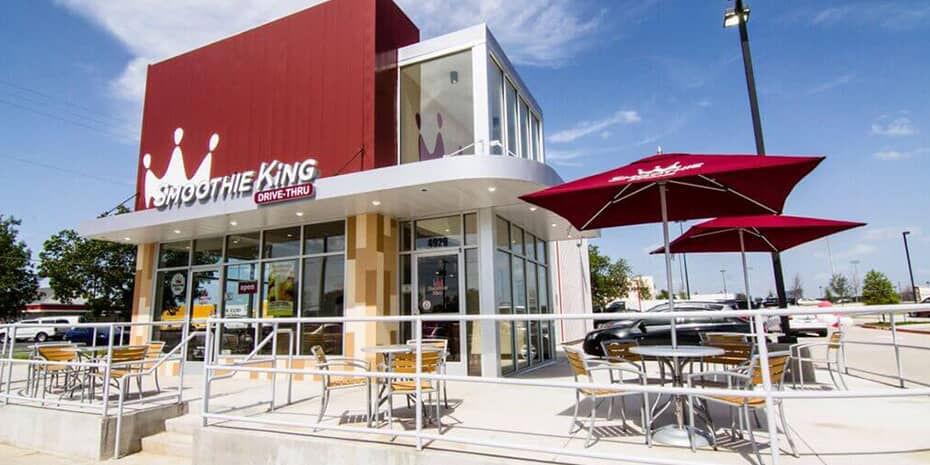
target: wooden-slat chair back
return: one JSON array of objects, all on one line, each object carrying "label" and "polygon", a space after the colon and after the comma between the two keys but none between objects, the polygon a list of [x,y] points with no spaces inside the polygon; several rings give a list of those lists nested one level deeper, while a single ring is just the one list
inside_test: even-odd
[{"label": "wooden-slat chair back", "polygon": [[[406,353],[395,354],[392,359],[392,371],[396,373],[416,373],[416,352]],[[436,372],[441,359],[441,353],[437,351],[435,352],[421,352],[421,373],[427,373],[431,374]]]},{"label": "wooden-slat chair back", "polygon": [[148,360],[157,360],[162,354],[165,344],[165,342],[161,341],[152,341],[146,346],[145,359]]},{"label": "wooden-slat chair back", "polygon": [[629,350],[639,345],[633,341],[613,341],[604,343],[602,347],[607,358],[612,361],[642,362],[642,357]]},{"label": "wooden-slat chair back", "polygon": [[[777,352],[769,354],[768,360],[769,370],[773,385],[780,385],[790,362],[790,353],[786,352]],[[752,384],[759,385],[763,385],[763,375],[759,357],[756,357],[752,366],[751,380]]]},{"label": "wooden-slat chair back", "polygon": [[73,345],[56,345],[54,346],[50,346],[38,347],[38,355],[44,360],[52,362],[66,362],[75,361],[77,354],[77,348]]},{"label": "wooden-slat chair back", "polygon": [[132,346],[121,348],[117,348],[113,349],[111,361],[114,363],[125,363],[145,360],[146,353],[149,348],[145,344],[140,346]]}]

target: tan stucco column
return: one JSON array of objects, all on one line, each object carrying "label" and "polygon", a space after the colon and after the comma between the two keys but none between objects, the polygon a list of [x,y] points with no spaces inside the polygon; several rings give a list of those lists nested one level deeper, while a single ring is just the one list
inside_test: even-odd
[{"label": "tan stucco column", "polygon": [[[398,227],[394,218],[374,213],[347,217],[345,304],[345,316],[382,316],[398,314],[397,264],[398,260]],[[372,355],[362,352],[361,348],[368,346],[397,343],[399,325],[395,323],[351,322],[346,324],[344,348],[346,356],[366,359],[374,363],[375,359]]]},{"label": "tan stucco column", "polygon": [[[131,321],[135,323],[140,322],[150,322],[152,318],[152,298],[156,243],[138,244],[137,253],[131,316]],[[144,344],[148,342],[151,332],[150,327],[133,327],[131,331],[131,344]]]}]

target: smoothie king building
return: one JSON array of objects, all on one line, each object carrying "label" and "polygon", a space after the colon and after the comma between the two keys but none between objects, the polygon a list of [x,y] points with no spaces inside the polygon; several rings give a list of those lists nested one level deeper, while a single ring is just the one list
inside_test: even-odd
[{"label": "smoothie king building", "polygon": [[[532,314],[591,312],[585,238],[558,216],[520,201],[517,196],[563,182],[546,160],[543,111],[486,26],[480,25],[422,41],[417,27],[391,0],[332,0],[156,64],[148,68],[134,212],[87,221],[79,229],[84,236],[139,245],[132,321],[166,323],[133,330],[133,344],[158,339],[176,345],[183,324],[204,317],[249,318],[432,314]],[[582,322],[458,322],[424,323],[424,336],[448,339],[448,373],[490,376],[505,375],[543,365],[555,357],[555,344],[583,336]],[[320,345],[329,353],[365,357],[364,346],[394,343],[412,337],[410,325],[395,323],[292,324],[298,356],[309,357],[311,346]],[[223,356],[247,355],[270,327],[243,323],[223,325],[220,343]],[[202,358],[202,347],[188,355]]]}]

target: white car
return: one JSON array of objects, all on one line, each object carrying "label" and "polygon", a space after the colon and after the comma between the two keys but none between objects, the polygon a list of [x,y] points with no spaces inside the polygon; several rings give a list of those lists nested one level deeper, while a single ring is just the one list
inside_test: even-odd
[{"label": "white car", "polygon": [[[61,330],[67,330],[67,327],[61,326],[50,326],[54,324],[64,325],[77,323],[76,317],[47,317],[34,319],[22,320],[18,323],[31,325],[16,328],[15,336],[17,341],[22,340],[32,340],[36,342],[44,342],[50,339],[61,339],[65,333]],[[7,336],[7,329],[4,328],[0,330],[0,340],[6,340]]]},{"label": "white car", "polygon": [[831,313],[826,313],[822,314],[790,315],[790,334],[815,334],[824,338],[831,329],[839,329],[842,327],[852,326],[854,321],[849,317]]}]

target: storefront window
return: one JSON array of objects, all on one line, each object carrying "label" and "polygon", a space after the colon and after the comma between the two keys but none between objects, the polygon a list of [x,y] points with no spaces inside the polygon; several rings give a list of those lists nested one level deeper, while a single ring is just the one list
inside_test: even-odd
[{"label": "storefront window", "polygon": [[233,262],[255,260],[259,258],[260,237],[260,233],[254,232],[255,233],[236,234],[227,236],[226,240],[227,244],[226,257],[226,262]]},{"label": "storefront window", "polygon": [[529,118],[529,112],[528,105],[524,102],[520,101],[520,114],[519,125],[521,144],[520,142],[521,152],[521,157],[524,158],[532,159],[532,155],[529,149]]},{"label": "storefront window", "polygon": [[400,74],[401,162],[405,163],[435,159],[451,154],[474,154],[474,117],[472,57],[471,50],[403,67]]},{"label": "storefront window", "polygon": [[[303,272],[303,288],[301,317],[341,317],[344,313],[344,258],[343,254],[305,258]],[[302,327],[301,346],[301,354],[310,354],[313,346],[320,345],[327,354],[342,354],[343,340],[343,325],[339,323],[304,323]]]},{"label": "storefront window", "polygon": [[478,232],[477,219],[477,215],[473,213],[464,215],[465,239],[465,245],[470,245],[472,246],[477,245],[477,238]]},{"label": "storefront window", "polygon": [[496,244],[498,248],[510,249],[510,239],[509,235],[510,231],[510,226],[508,222],[499,217],[496,220],[496,225],[495,229],[496,233]]},{"label": "storefront window", "polygon": [[511,229],[511,252],[515,254],[522,255],[524,254],[524,246],[523,229],[518,227],[514,225]]},{"label": "storefront window", "polygon": [[316,254],[323,253],[340,252],[345,250],[345,227],[343,221],[308,225],[304,227],[304,254]]},{"label": "storefront window", "polygon": [[489,91],[488,100],[489,105],[491,142],[497,142],[502,145],[492,145],[490,148],[490,153],[496,155],[502,154],[504,141],[503,134],[503,83],[504,79],[502,70],[493,59],[489,57],[488,62],[489,75],[488,80]]},{"label": "storefront window", "polygon": [[178,271],[162,271],[157,273],[156,278],[155,313],[154,320],[165,323],[154,327],[152,336],[153,340],[166,342],[166,351],[174,348],[181,341],[182,328],[187,320],[187,299],[188,273],[186,269]]},{"label": "storefront window", "polygon": [[159,248],[159,268],[165,268],[187,266],[189,265],[190,241],[179,241],[181,242],[162,243]]},{"label": "storefront window", "polygon": [[531,120],[531,147],[532,157],[534,160],[542,162],[543,160],[542,155],[540,133],[540,124],[538,118],[532,115]]},{"label": "storefront window", "polygon": [[[258,296],[257,273],[256,264],[226,265],[224,301],[222,313],[224,318],[232,319],[251,318],[255,317]],[[222,333],[221,350],[223,354],[237,354],[242,355],[250,353],[254,347],[254,326],[243,323],[229,323],[222,326]]]},{"label": "storefront window", "polygon": [[300,253],[300,227],[291,227],[275,230],[265,231],[263,239],[263,258],[275,258],[295,256]]},{"label": "storefront window", "polygon": [[194,246],[193,250],[193,265],[209,265],[218,264],[222,257],[223,237],[199,239],[193,241]]},{"label": "storefront window", "polygon": [[412,248],[411,239],[412,235],[410,222],[402,222],[399,228],[400,234],[400,251],[410,251]]},{"label": "storefront window", "polygon": [[462,242],[462,218],[458,215],[446,217],[415,221],[415,246],[417,250],[433,248],[454,247],[460,246]]},{"label": "storefront window", "polygon": [[518,133],[519,135],[517,96],[516,88],[507,80],[505,87],[505,98],[507,122],[506,132],[507,136],[507,142],[506,146],[508,153],[512,156],[520,156],[518,145]]}]

